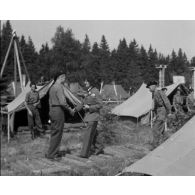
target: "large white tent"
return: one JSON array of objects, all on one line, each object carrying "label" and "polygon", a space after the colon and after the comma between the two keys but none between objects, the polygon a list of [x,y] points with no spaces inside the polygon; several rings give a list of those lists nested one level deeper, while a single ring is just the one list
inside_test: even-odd
[{"label": "large white tent", "polygon": [[[114,114],[120,116],[129,116],[133,117],[138,118],[144,115],[150,111],[152,107],[152,93],[146,88],[146,84],[143,83],[137,92],[121,104],[117,106],[111,111],[113,115]],[[173,84],[166,87],[167,89],[166,95],[168,96],[181,84],[177,83],[179,84]]]},{"label": "large white tent", "polygon": [[124,169],[122,173],[129,172],[134,173],[138,173],[150,175],[171,176],[195,176],[195,116],[189,121],[178,131],[162,144],[143,158],[132,165]]}]

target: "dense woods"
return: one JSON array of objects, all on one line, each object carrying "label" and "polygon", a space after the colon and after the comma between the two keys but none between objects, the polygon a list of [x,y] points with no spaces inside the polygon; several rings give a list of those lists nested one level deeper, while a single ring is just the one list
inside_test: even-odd
[{"label": "dense woods", "polygon": [[[74,34],[71,29],[65,29],[61,26],[58,26],[55,33],[51,38],[52,46],[49,47],[48,43],[43,43],[41,49],[38,51],[36,50],[32,39],[23,35],[18,38],[19,43],[31,80],[38,81],[42,75],[48,80],[52,78],[52,73],[59,69],[66,72],[71,82],[75,81],[82,82],[85,77],[95,86],[99,88],[102,81],[105,83],[110,83],[114,81],[118,84],[120,84],[127,90],[135,91],[140,86],[142,82],[147,82],[154,79],[158,81],[158,71],[155,67],[155,65],[162,64],[166,64],[169,66],[166,70],[166,76],[165,80],[167,85],[172,83],[173,75],[181,75],[185,76],[187,85],[191,83],[189,66],[195,66],[195,57],[188,61],[186,54],[181,48],[177,51],[173,50],[171,54],[165,56],[157,51],[152,45],[147,49],[142,45],[138,45],[137,41],[134,39],[128,43],[124,37],[119,42],[117,48],[110,50],[109,45],[104,35],[102,35],[100,42],[91,43],[87,34],[83,38],[84,42],[81,42],[74,37]],[[10,21],[6,21],[2,26],[0,37],[1,47],[1,67],[12,35],[12,27]],[[8,59],[8,60],[4,74],[6,80],[13,80],[14,74],[14,61],[13,48]]]}]

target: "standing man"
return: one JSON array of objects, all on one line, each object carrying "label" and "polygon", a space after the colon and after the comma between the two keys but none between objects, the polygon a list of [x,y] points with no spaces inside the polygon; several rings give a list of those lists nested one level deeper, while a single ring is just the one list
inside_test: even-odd
[{"label": "standing man", "polygon": [[156,121],[155,121],[152,129],[153,131],[153,147],[157,147],[160,143],[165,129],[165,122],[168,114],[169,117],[171,114],[171,105],[169,101],[169,100],[165,94],[165,93],[160,90],[157,90],[157,82],[155,81],[151,81],[153,82],[149,82],[147,86],[152,93],[153,103],[153,111],[155,112],[156,116]]},{"label": "standing man", "polygon": [[54,83],[49,92],[49,102],[50,110],[49,114],[51,119],[51,130],[52,128],[51,134],[50,143],[48,151],[45,157],[51,160],[59,160],[61,156],[60,157],[60,152],[59,150],[62,137],[63,133],[63,130],[65,119],[64,111],[66,110],[70,112],[71,115],[74,115],[74,111],[67,103],[63,88],[63,85],[66,79],[66,78],[65,74],[61,73],[57,73],[54,77]]},{"label": "standing man", "polygon": [[97,139],[98,133],[97,128],[98,122],[100,115],[100,110],[102,107],[102,100],[101,96],[99,92],[95,87],[94,89],[86,79],[84,83],[86,87],[86,93],[83,101],[84,105],[84,107],[83,107],[86,113],[84,120],[87,124],[87,130],[84,136],[83,145],[81,150],[80,157],[84,158],[88,158],[91,154],[91,153],[95,153],[97,155],[101,153],[103,153],[103,146],[99,143]]},{"label": "standing man", "polygon": [[37,136],[36,132],[43,133],[44,131],[42,127],[42,125],[38,109],[38,106],[40,106],[40,101],[39,94],[36,90],[36,84],[34,83],[30,83],[31,91],[26,94],[25,102],[25,106],[27,110],[28,114],[28,125],[31,132],[32,138],[33,140]]},{"label": "standing man", "polygon": [[173,97],[173,106],[177,115],[181,117],[184,117],[185,116],[183,108],[184,103],[184,99],[181,95],[181,90],[178,88],[175,95]]}]

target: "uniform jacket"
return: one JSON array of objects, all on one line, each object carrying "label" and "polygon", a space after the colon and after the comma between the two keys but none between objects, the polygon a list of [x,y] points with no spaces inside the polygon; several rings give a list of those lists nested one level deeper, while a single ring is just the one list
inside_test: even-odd
[{"label": "uniform jacket", "polygon": [[160,90],[158,90],[153,93],[154,109],[156,112],[159,108],[160,109],[164,107],[166,110],[166,111],[170,113],[171,111],[171,105],[169,100],[165,94],[165,93]]},{"label": "uniform jacket", "polygon": [[84,120],[85,122],[98,121],[99,119],[100,114],[100,110],[102,107],[102,100],[101,96],[99,92],[96,88],[90,88],[88,91],[88,93],[86,97],[85,97],[83,101],[84,105],[88,105],[89,106],[89,110],[86,113]]}]

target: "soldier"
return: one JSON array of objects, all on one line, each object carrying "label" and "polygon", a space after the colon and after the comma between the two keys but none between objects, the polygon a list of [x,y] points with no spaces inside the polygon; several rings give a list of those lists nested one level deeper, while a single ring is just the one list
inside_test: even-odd
[{"label": "soldier", "polygon": [[169,100],[165,94],[165,93],[160,90],[157,90],[157,82],[153,81],[154,82],[149,82],[147,86],[152,93],[153,101],[153,109],[156,115],[156,121],[154,122],[153,129],[153,146],[156,147],[159,145],[163,136],[165,128],[165,123],[167,116],[167,112],[169,117],[171,114],[171,105],[169,101]]},{"label": "soldier", "polygon": [[95,153],[97,155],[101,153],[103,153],[103,146],[99,143],[97,139],[98,135],[97,127],[99,118],[100,116],[100,110],[102,107],[102,100],[101,96],[99,92],[95,87],[94,89],[86,79],[85,82],[84,81],[87,91],[87,93],[83,95],[85,96],[83,102],[84,106],[83,107],[86,112],[86,114],[84,120],[87,123],[88,127],[85,135],[84,136],[83,145],[81,150],[80,157],[84,158],[88,158],[92,153]]},{"label": "soldier", "polygon": [[50,111],[49,113],[51,121],[51,130],[52,128],[51,134],[50,143],[48,151],[45,157],[51,160],[60,160],[61,156],[61,154],[59,150],[62,137],[65,118],[64,112],[65,110],[69,111],[72,116],[74,115],[74,110],[67,104],[65,95],[63,89],[63,83],[65,82],[66,78],[65,74],[61,73],[57,73],[54,77],[54,83],[49,92],[49,101]]},{"label": "soldier", "polygon": [[189,95],[187,96],[186,103],[188,112],[190,112],[194,113],[195,112],[194,108],[195,110],[195,103],[194,94],[194,90],[192,89],[188,90],[190,91]]},{"label": "soldier", "polygon": [[31,132],[32,138],[33,140],[37,135],[37,131],[42,135],[44,131],[42,127],[42,125],[40,117],[38,108],[40,105],[40,101],[39,94],[36,90],[36,84],[34,83],[30,83],[31,91],[26,94],[25,102],[25,106],[27,110],[28,114],[28,125]]},{"label": "soldier", "polygon": [[183,117],[185,116],[183,108],[184,100],[182,96],[181,95],[181,90],[178,88],[175,95],[173,97],[173,106],[177,115]]}]

